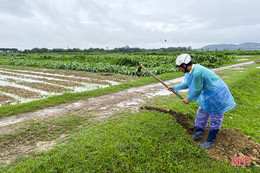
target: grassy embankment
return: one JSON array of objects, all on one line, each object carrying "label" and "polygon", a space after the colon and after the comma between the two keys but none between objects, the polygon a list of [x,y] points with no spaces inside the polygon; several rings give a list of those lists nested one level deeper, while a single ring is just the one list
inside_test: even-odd
[{"label": "grassy embankment", "polygon": [[[30,157],[24,157],[17,160],[13,163],[0,170],[4,172],[80,172],[168,172],[172,171],[181,172],[247,172],[245,168],[231,166],[231,163],[226,163],[210,159],[201,148],[195,145],[182,127],[170,115],[156,112],[142,111],[136,114],[123,113],[115,118],[111,118],[105,122],[91,124],[87,123],[82,124],[75,134],[73,131],[66,144],[62,145],[58,145],[53,149],[47,152],[35,153]],[[260,113],[256,106],[260,104],[259,87],[260,80],[259,69],[256,69],[256,65],[251,65],[245,72],[241,73],[228,70],[222,74],[226,76],[224,79],[227,83],[237,103],[237,107],[233,110],[227,113],[222,127],[227,128],[238,128],[245,134],[250,134],[254,140],[259,142],[259,124],[260,120],[259,115]],[[153,103],[148,104],[167,109],[172,109],[181,112],[185,112],[187,116],[193,118],[197,107],[195,103],[185,105],[176,99],[163,97],[157,97]],[[259,171],[259,168],[251,166],[247,168],[254,172]],[[227,119],[232,116],[234,119]],[[33,129],[37,131],[37,126]]]},{"label": "grassy embankment", "polygon": [[118,118],[99,124],[95,126],[91,125],[85,126],[78,132],[72,134],[68,142],[63,145],[61,144],[49,151],[36,154],[34,156],[26,158],[21,158],[12,164],[5,167],[0,171],[7,172],[169,172],[173,171],[180,172],[246,172],[245,168],[237,167],[232,167],[230,163],[226,163],[213,160],[208,157],[203,150],[195,145],[182,127],[170,115],[161,113],[145,111],[137,114],[128,114],[122,115]]}]

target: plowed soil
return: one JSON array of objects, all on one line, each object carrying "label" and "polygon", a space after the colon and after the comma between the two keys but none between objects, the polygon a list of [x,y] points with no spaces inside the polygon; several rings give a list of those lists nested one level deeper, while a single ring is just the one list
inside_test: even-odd
[{"label": "plowed soil", "polygon": [[[214,146],[208,149],[206,149],[206,151],[211,158],[228,162],[231,162],[233,156],[238,157],[239,155],[242,159],[246,156],[252,158],[250,162],[251,163],[256,166],[260,167],[260,144],[256,142],[251,141],[249,136],[243,136],[238,130],[232,129],[222,129],[224,130],[220,130],[217,136]],[[154,107],[145,106],[140,108],[142,109],[156,111],[166,113],[172,115],[181,126],[186,129],[187,133],[191,136],[193,135],[193,130],[194,130],[193,126],[189,123],[188,118],[186,118],[184,114],[177,113],[171,110],[166,110]],[[204,136],[202,141],[196,143],[200,144],[206,141],[208,135],[209,129],[210,128],[206,128]]]}]

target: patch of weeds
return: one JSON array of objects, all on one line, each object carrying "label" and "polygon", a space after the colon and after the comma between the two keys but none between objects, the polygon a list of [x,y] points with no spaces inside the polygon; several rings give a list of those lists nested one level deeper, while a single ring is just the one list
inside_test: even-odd
[{"label": "patch of weeds", "polygon": [[260,58],[254,60],[256,64],[260,64]]},{"label": "patch of weeds", "polygon": [[90,116],[71,115],[67,115],[67,116],[60,117],[54,120],[48,121],[32,121],[25,127],[21,128],[10,134],[4,135],[1,136],[0,146],[1,150],[7,149],[11,146],[15,145],[30,145],[34,144],[38,141],[50,141],[58,138],[62,134],[66,133],[70,133],[78,129],[78,126],[88,123],[89,123]]},{"label": "patch of weeds", "polygon": [[26,128],[26,131],[30,131],[35,130],[41,126],[40,121],[31,121],[30,125]]},{"label": "patch of weeds", "polygon": [[6,163],[1,161],[0,162],[0,167],[2,167],[6,165]]}]

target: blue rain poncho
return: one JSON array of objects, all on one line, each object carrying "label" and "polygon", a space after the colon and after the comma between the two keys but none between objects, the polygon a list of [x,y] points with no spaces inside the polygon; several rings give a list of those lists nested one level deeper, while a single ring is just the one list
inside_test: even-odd
[{"label": "blue rain poncho", "polygon": [[178,84],[173,86],[176,92],[180,90],[189,88],[188,95],[188,99],[192,102],[196,100],[199,106],[206,112],[212,114],[217,114],[224,113],[232,109],[236,106],[236,104],[233,97],[230,92],[226,84],[212,71],[198,64],[195,64],[193,69],[191,73],[185,73],[184,79],[184,83]]}]

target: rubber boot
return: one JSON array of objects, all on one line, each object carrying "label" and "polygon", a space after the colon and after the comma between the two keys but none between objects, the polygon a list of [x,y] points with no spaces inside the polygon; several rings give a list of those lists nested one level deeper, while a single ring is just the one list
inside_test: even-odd
[{"label": "rubber boot", "polygon": [[203,137],[204,129],[200,128],[196,126],[194,128],[194,133],[193,137],[192,137],[194,141],[197,141],[202,140]]},{"label": "rubber boot", "polygon": [[214,146],[214,142],[216,138],[216,136],[219,131],[219,129],[211,129],[209,132],[208,138],[207,138],[206,142],[205,142],[201,144],[200,143],[200,147],[205,148],[206,148],[206,149],[211,147]]}]

